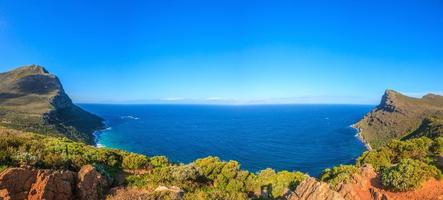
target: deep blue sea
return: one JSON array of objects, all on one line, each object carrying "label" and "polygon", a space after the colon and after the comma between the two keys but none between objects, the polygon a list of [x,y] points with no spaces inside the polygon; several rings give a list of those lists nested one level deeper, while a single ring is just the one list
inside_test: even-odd
[{"label": "deep blue sea", "polygon": [[108,147],[122,149],[151,156],[156,155],[166,155],[171,161],[188,163],[196,159],[212,155],[217,156],[224,160],[238,160],[243,168],[255,172],[269,167],[279,170],[296,170],[308,173],[313,176],[317,176],[324,169],[335,165],[352,163],[365,149],[364,145],[360,142],[356,136],[357,131],[350,126],[355,123],[367,113],[374,106],[352,105],[259,105],[237,106],[199,105],[114,105],[82,104],[81,107],[104,118],[109,129],[98,132],[98,144]]}]

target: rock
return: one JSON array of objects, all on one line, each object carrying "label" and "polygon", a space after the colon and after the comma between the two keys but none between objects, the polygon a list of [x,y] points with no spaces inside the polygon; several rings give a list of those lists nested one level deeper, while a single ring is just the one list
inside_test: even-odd
[{"label": "rock", "polygon": [[36,172],[28,169],[18,168],[10,168],[0,173],[0,199],[9,200],[9,199],[13,200],[18,199],[26,199],[29,191],[31,187],[32,183],[34,183],[36,179]]},{"label": "rock", "polygon": [[350,200],[361,200],[372,199],[371,197],[372,195],[369,190],[372,186],[372,185],[371,181],[375,181],[377,176],[377,174],[372,166],[368,165],[360,168],[358,172],[352,175],[349,181],[345,183],[343,183],[337,186],[337,190],[345,199]]},{"label": "rock", "polygon": [[75,173],[68,171],[37,170],[21,168],[10,168],[0,174],[0,199],[9,200],[21,200],[25,199],[34,200],[39,200],[41,199],[50,200],[67,199],[65,200],[73,199],[73,193],[75,177]]},{"label": "rock", "polygon": [[42,170],[38,170],[37,178],[35,182],[32,186],[29,192],[28,196],[28,200],[39,200],[43,199],[47,200],[70,199],[74,199],[74,191],[75,173],[68,171],[56,171]]},{"label": "rock", "polygon": [[321,182],[318,181],[313,178],[309,177],[301,183],[298,186],[295,191],[290,193],[287,197],[288,200],[344,200],[344,198],[337,192],[331,189],[327,183]]},{"label": "rock", "polygon": [[108,189],[109,188],[109,184],[107,178],[98,172],[93,166],[89,165],[86,165],[82,167],[78,173],[77,180],[77,196],[78,198],[83,200],[96,199],[102,199],[105,197],[105,193]]}]

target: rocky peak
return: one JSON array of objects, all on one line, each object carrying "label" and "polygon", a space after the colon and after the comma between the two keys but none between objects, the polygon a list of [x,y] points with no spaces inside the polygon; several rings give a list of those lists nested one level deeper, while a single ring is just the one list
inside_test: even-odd
[{"label": "rocky peak", "polygon": [[378,107],[376,108],[390,112],[392,112],[396,111],[397,107],[396,102],[397,102],[397,98],[396,98],[399,93],[393,90],[389,90],[389,89],[385,91],[385,92]]}]

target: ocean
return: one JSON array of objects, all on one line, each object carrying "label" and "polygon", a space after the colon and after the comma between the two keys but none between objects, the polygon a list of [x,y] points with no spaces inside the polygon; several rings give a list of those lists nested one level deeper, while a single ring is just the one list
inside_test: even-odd
[{"label": "ocean", "polygon": [[350,126],[355,123],[374,107],[369,105],[256,105],[236,106],[214,105],[120,105],[80,104],[81,107],[104,118],[108,127],[96,133],[98,146],[121,149],[150,156],[159,155],[164,155],[174,162],[189,163],[196,159],[211,156],[217,156],[224,160],[237,160],[244,169],[254,172],[268,168],[279,170],[298,171],[304,172],[317,177],[323,169],[337,165],[353,163],[358,156],[365,150],[364,144],[356,138],[357,130]]}]

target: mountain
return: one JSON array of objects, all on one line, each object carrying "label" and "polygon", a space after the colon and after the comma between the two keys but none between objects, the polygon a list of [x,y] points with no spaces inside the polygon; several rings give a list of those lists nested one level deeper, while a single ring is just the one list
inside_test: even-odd
[{"label": "mountain", "polygon": [[71,100],[65,92],[58,78],[39,65],[31,65],[18,68],[14,70],[0,74],[0,125],[11,127],[17,129],[52,135],[62,135],[74,140],[85,142],[92,145],[94,142],[93,132],[103,126],[103,120],[99,117],[85,111],[79,107],[73,104]]},{"label": "mountain", "polygon": [[373,147],[376,148],[383,146],[392,139],[412,138],[426,135],[434,138],[442,134],[442,124],[441,119],[443,119],[443,96],[432,94],[428,94],[420,98],[409,97],[392,90],[386,90],[379,105],[356,124],[356,127],[360,129],[360,136],[369,144]]}]

